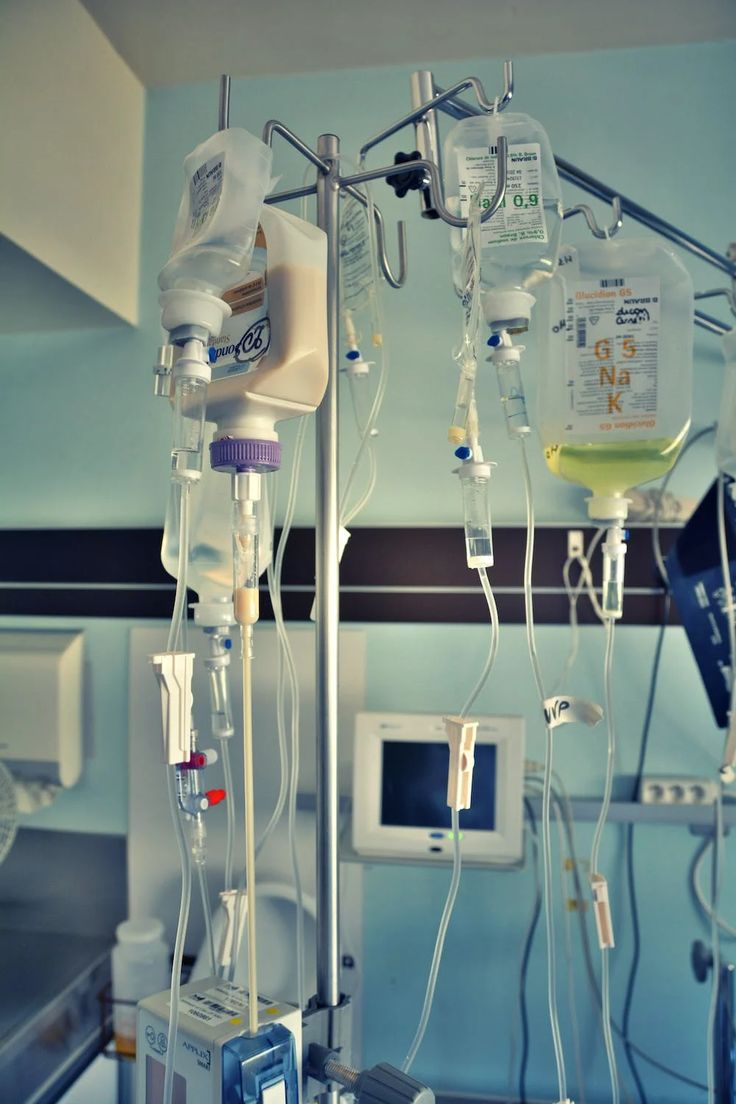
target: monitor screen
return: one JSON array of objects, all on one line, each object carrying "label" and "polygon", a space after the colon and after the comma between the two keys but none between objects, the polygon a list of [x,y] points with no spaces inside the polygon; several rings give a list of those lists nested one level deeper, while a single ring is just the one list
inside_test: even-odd
[{"label": "monitor screen", "polygon": [[[447,744],[439,742],[397,741],[382,741],[382,756],[381,826],[440,829],[451,827],[451,811],[447,804],[447,779],[449,752]],[[466,830],[494,831],[496,827],[495,797],[497,748],[495,744],[476,744],[472,791],[472,808],[460,812],[460,826]]]}]

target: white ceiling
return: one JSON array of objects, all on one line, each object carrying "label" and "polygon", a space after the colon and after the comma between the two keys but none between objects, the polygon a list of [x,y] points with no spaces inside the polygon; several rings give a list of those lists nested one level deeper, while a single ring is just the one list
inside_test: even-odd
[{"label": "white ceiling", "polygon": [[736,0],[257,0],[82,0],[118,52],[146,86],[188,83],[213,79],[223,72],[242,77],[475,58],[660,45],[736,38]]}]

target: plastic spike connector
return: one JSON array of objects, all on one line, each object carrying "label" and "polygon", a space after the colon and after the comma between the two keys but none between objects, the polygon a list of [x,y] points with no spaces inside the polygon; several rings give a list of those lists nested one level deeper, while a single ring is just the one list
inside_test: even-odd
[{"label": "plastic spike connector", "polygon": [[460,717],[444,717],[443,720],[450,749],[448,776],[447,805],[457,811],[470,808],[471,804],[472,780],[474,761],[474,750],[479,722],[468,721]]},{"label": "plastic spike connector", "polygon": [[191,718],[193,701],[192,684],[194,653],[167,652],[149,657],[161,690],[162,723],[165,761],[170,765],[188,762],[192,754],[191,735]]}]

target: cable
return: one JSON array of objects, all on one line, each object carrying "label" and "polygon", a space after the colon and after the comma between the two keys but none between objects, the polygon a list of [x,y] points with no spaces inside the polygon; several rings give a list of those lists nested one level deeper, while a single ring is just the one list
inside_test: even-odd
[{"label": "cable", "polygon": [[167,789],[169,805],[180,859],[181,877],[180,903],[172,965],[170,996],[170,1007],[168,1025],[168,1045],[166,1057],[162,1104],[172,1104],[179,1017],[179,1003],[182,965],[191,901],[192,877],[190,856],[179,812],[176,782],[176,767],[167,767]]},{"label": "cable", "polygon": [[[547,947],[547,996],[549,1017],[554,1051],[558,1085],[558,1099],[564,1102],[567,1098],[566,1071],[559,1024],[556,990],[556,956],[554,915],[552,905],[552,868],[550,806],[551,785],[553,764],[553,738],[551,728],[546,725],[546,744],[542,807],[542,843],[545,927]],[[532,485],[524,437],[519,437],[526,504],[526,542],[524,566],[524,591],[527,645],[534,678],[542,708],[545,701],[544,685],[535,640],[532,581],[534,546],[534,510]]]},{"label": "cable", "polygon": [[523,944],[520,972],[519,989],[519,1000],[522,1031],[522,1050],[519,1070],[518,1093],[521,1104],[526,1104],[526,1074],[529,1051],[529,1028],[526,995],[526,981],[533,943],[542,907],[542,891],[539,874],[539,845],[536,821],[531,803],[526,797],[524,801],[530,826],[535,882],[535,897]]},{"label": "cable", "polygon": [[720,781],[714,803],[714,833],[712,875],[711,914],[712,984],[708,1018],[707,1041],[707,1068],[708,1104],[716,1104],[716,1072],[715,1049],[717,1038],[717,1018],[720,984],[720,932],[717,919],[718,913],[722,867],[723,818],[722,813],[722,786]]},{"label": "cable", "polygon": [[[713,838],[707,838],[698,851],[691,867],[691,886],[695,900],[706,918],[711,921],[713,920],[713,913],[711,904],[707,899],[700,883],[700,873],[703,862],[708,852],[713,845]],[[720,914],[716,914],[716,919],[721,933],[732,939],[736,939],[736,928],[727,922]]]}]

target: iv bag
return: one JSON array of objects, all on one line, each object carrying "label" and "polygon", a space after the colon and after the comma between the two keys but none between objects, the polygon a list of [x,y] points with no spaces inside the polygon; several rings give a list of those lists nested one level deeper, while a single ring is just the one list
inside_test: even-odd
[{"label": "iv bag", "polygon": [[170,258],[159,275],[159,285],[162,291],[178,288],[201,291],[218,296],[248,270],[263,200],[271,182],[272,150],[261,141],[242,128],[231,128],[215,133],[186,157],[184,164],[185,183],[175,228]]},{"label": "iv bag", "polygon": [[560,268],[552,283],[540,345],[543,368],[538,394],[538,423],[547,465],[555,475],[590,489],[589,516],[600,521],[626,517],[626,490],[662,476],[673,467],[689,428],[691,409],[694,296],[690,274],[672,251],[650,237],[591,242],[575,247],[562,246]]},{"label": "iv bag", "polygon": [[[233,586],[232,519],[231,481],[229,475],[215,471],[205,463],[200,481],[191,490],[190,550],[187,581],[188,587],[196,593],[200,603],[232,598]],[[178,496],[171,492],[165,521],[161,553],[162,564],[169,575],[177,579],[178,569],[179,537]],[[271,560],[272,544],[272,529],[268,500],[264,497],[260,504],[258,520],[259,577],[266,570]],[[207,428],[204,452],[208,454],[215,428],[210,424]]]},{"label": "iv bag", "polygon": [[[460,121],[448,134],[444,149],[446,203],[452,214],[467,217],[471,196],[482,186],[481,205],[487,208],[496,186],[498,138],[505,135],[508,142],[506,195],[500,207],[489,220],[481,225],[480,270],[483,314],[493,329],[523,332],[527,330],[536,286],[554,275],[562,229],[562,208],[560,184],[548,137],[540,124],[525,114],[505,112],[472,117]],[[463,252],[464,230],[452,227],[450,236],[454,285],[459,296],[463,294]]]},{"label": "iv bag", "polygon": [[341,308],[353,312],[361,311],[369,306],[374,294],[374,278],[372,260],[372,246],[366,210],[360,202],[351,196],[346,196],[342,203],[339,248],[340,254]]},{"label": "iv bag", "polygon": [[723,388],[719,410],[716,440],[716,457],[719,470],[736,479],[736,331],[732,330],[723,336],[722,347],[725,363]]}]

